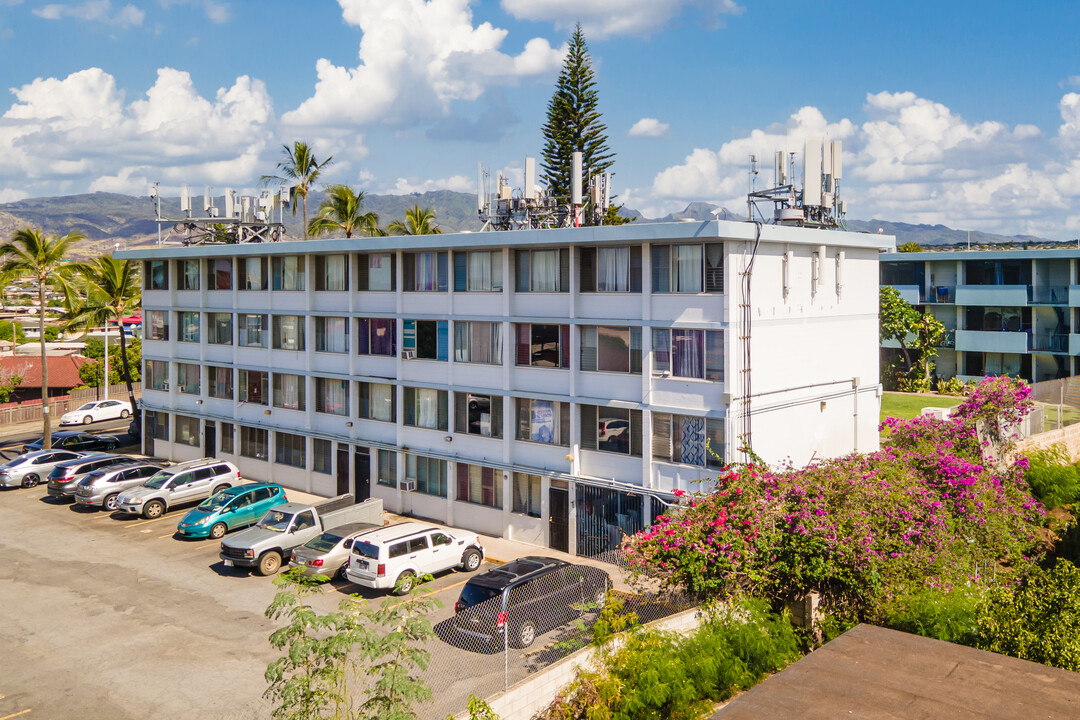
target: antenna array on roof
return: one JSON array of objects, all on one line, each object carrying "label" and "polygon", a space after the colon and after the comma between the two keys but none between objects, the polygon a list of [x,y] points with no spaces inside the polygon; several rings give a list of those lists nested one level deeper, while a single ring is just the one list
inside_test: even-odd
[{"label": "antenna array on roof", "polygon": [[[797,189],[794,184],[796,152],[776,151],[774,158],[774,187],[759,191],[751,190],[747,198],[748,220],[753,220],[755,210],[763,221],[768,221],[757,205],[758,201],[771,202],[773,206],[772,223],[811,227],[843,227],[843,217],[846,210],[844,202],[840,198],[840,182],[842,175],[842,141],[815,136],[806,138],[804,144],[802,190]],[[756,175],[756,159],[752,157],[751,174]]]},{"label": "antenna array on roof", "polygon": [[[290,200],[290,187],[281,187],[276,191],[264,190],[258,195],[240,195],[232,188],[225,188],[220,209],[211,186],[206,186],[203,201],[203,216],[194,215],[192,197],[189,187],[185,184],[180,191],[180,218],[170,218],[163,213],[159,196],[156,205],[156,219],[159,229],[159,244],[167,243],[174,238],[185,245],[228,243],[254,243],[279,241],[285,233],[284,210]],[[162,229],[171,225],[169,237],[162,238]],[[278,211],[277,220],[273,219],[275,207]]]},{"label": "antenna array on roof", "polygon": [[477,207],[484,231],[576,227],[584,224],[601,225],[610,205],[612,173],[588,173],[588,187],[583,189],[582,153],[574,151],[572,159],[570,197],[557,197],[550,194],[548,189],[539,187],[536,180],[536,160],[530,156],[525,158],[523,187],[515,189],[501,172],[497,174],[495,188],[488,187],[492,176],[482,163],[478,165],[477,186]]}]

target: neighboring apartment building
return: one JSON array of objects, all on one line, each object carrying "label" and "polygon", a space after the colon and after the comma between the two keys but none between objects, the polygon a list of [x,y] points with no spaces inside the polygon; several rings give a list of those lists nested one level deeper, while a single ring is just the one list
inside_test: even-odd
[{"label": "neighboring apartment building", "polygon": [[771,462],[807,463],[813,458],[877,449],[879,404],[877,304],[879,251],[895,246],[892,237],[734,222],[714,221],[607,227],[141,249],[117,254],[144,260],[144,450],[176,461],[211,454],[235,461],[244,476],[326,495],[347,491],[381,497],[387,509],[585,555],[599,554],[652,521],[680,491],[706,488],[749,433],[754,451]]},{"label": "neighboring apartment building", "polygon": [[[881,255],[881,284],[896,287],[906,301],[933,314],[947,328],[935,361],[938,375],[943,378],[958,377],[964,380],[1005,373],[1035,382],[1080,374],[1080,248],[1063,250],[1018,250],[894,253]],[[896,343],[886,343],[886,348],[896,348]]]}]

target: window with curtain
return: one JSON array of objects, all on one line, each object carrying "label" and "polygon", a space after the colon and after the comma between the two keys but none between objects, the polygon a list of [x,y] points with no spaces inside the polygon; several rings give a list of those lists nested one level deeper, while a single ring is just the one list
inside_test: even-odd
[{"label": "window with curtain", "polygon": [[456,392],[455,397],[455,432],[498,438],[502,437],[503,414],[502,410],[503,400],[502,396],[496,395]]},{"label": "window with curtain", "polygon": [[642,246],[620,247],[604,247],[582,247],[578,249],[579,289],[582,293],[601,292],[619,292],[640,293],[642,289]]},{"label": "window with curtain", "polygon": [[726,452],[723,419],[697,417],[654,412],[652,416],[653,422],[652,453],[654,459],[702,467],[719,468],[723,466]]},{"label": "window with curtain", "polygon": [[448,427],[448,391],[423,388],[404,387],[404,425],[446,431]]},{"label": "window with curtain", "polygon": [[268,372],[240,369],[238,381],[239,387],[239,401],[253,404],[266,405],[268,401]]},{"label": "window with curtain", "polygon": [[144,289],[149,290],[168,290],[168,268],[167,261],[161,260],[144,261]]},{"label": "window with curtain", "polygon": [[542,486],[542,480],[540,476],[521,473],[513,473],[512,500],[512,512],[535,518],[541,518]]},{"label": "window with curtain", "polygon": [[232,290],[232,281],[233,263],[231,258],[211,258],[207,260],[207,290]]},{"label": "window with curtain", "polygon": [[305,256],[283,256],[273,258],[272,264],[273,282],[273,291],[302,291],[306,289]]},{"label": "window with curtain", "polygon": [[232,367],[211,366],[207,367],[209,387],[209,395],[211,398],[233,400],[233,371]]},{"label": "window with curtain", "polygon": [[[358,289],[362,291],[394,291],[396,287],[395,266],[395,255],[391,253],[372,253],[359,256],[358,275]],[[411,281],[411,277],[406,276],[405,280],[406,286]]]},{"label": "window with curtain", "polygon": [[397,452],[380,448],[377,452],[377,472],[376,481],[378,485],[394,488],[397,488]]},{"label": "window with curtain", "polygon": [[316,256],[315,261],[316,283],[316,291],[343,291],[348,290],[348,260],[346,254],[335,254],[323,256]]},{"label": "window with curtain", "polygon": [[412,252],[404,254],[404,273],[406,290],[417,292],[433,292],[446,291],[448,287],[448,261],[447,252]]},{"label": "window with curtain", "polygon": [[396,389],[394,385],[386,383],[379,383],[359,382],[358,386],[359,394],[359,418],[393,423],[397,421],[396,410]]},{"label": "window with curtain", "polygon": [[198,395],[201,391],[200,385],[201,365],[186,363],[177,363],[178,377],[177,381],[179,392],[185,394]]},{"label": "window with curtain", "polygon": [[515,398],[517,421],[516,440],[564,446],[569,446],[570,407],[569,403],[538,399]]},{"label": "window with curtain", "polygon": [[274,373],[272,382],[273,392],[273,405],[279,408],[302,411],[306,409],[305,397],[306,393],[306,377],[292,374]]},{"label": "window with curtain", "polygon": [[191,417],[180,415],[176,415],[174,424],[175,432],[175,442],[190,446],[198,447],[200,444],[200,422],[199,418]]},{"label": "window with curtain", "polygon": [[712,331],[672,328],[672,329],[653,329],[653,341],[654,359],[653,372],[654,376],[665,376],[702,379],[720,381],[724,380],[724,342],[723,331]]},{"label": "window with curtain", "polygon": [[268,460],[269,456],[268,449],[268,432],[266,429],[244,426],[240,426],[240,455],[250,458],[261,460]]},{"label": "window with curtain", "polygon": [[195,312],[180,312],[178,315],[178,322],[180,329],[180,335],[178,339],[180,342],[195,343],[200,342],[200,330],[199,313]]},{"label": "window with curtain", "polygon": [[153,436],[155,440],[169,441],[170,415],[167,413],[159,411],[152,413],[154,417],[153,424]]},{"label": "window with curtain", "polygon": [[421,493],[445,498],[447,494],[446,461],[416,455],[406,454],[406,478],[416,482],[416,491]]},{"label": "window with curtain", "polygon": [[249,314],[239,314],[238,319],[238,344],[242,347],[252,347],[263,348],[267,347],[268,329],[267,315]]},{"label": "window with curtain", "polygon": [[459,251],[454,253],[454,292],[501,292],[503,288],[502,251]]},{"label": "window with curtain", "polygon": [[347,353],[349,344],[348,333],[348,319],[344,317],[324,317],[320,316],[315,318],[316,332],[316,352]]},{"label": "window with curtain", "polygon": [[197,260],[181,260],[177,262],[177,274],[179,285],[179,289],[185,291],[196,291],[200,289],[200,262]]},{"label": "window with curtain", "polygon": [[331,441],[317,438],[312,438],[312,448],[313,464],[312,471],[321,474],[332,474],[333,468],[333,454]]},{"label": "window with curtain", "polygon": [[624,408],[581,405],[581,448],[641,457],[642,453],[642,415],[640,410]]},{"label": "window with curtain", "polygon": [[305,350],[304,335],[304,326],[305,318],[301,316],[289,315],[275,315],[273,319],[273,348],[292,351],[301,351]]},{"label": "window with curtain", "polygon": [[456,492],[458,501],[471,503],[498,509],[502,509],[502,472],[493,468],[467,464],[458,462],[456,467],[457,483]]},{"label": "window with curtain", "polygon": [[229,345],[233,344],[233,317],[231,313],[207,313],[208,343],[212,344]]},{"label": "window with curtain", "polygon": [[396,340],[396,318],[358,318],[358,355],[395,356],[397,351]]},{"label": "window with curtain", "polygon": [[146,377],[147,385],[150,389],[155,390],[164,391],[168,389],[169,376],[168,374],[169,362],[160,360],[145,360],[144,376]]},{"label": "window with curtain", "polygon": [[149,327],[149,339],[165,341],[169,340],[169,334],[168,315],[167,311],[157,310],[151,310],[147,312],[147,323]]},{"label": "window with curtain", "polygon": [[652,292],[657,293],[684,293],[723,292],[723,243],[695,243],[674,245],[652,245]]},{"label": "window with curtain", "polygon": [[306,468],[306,443],[307,439],[305,436],[279,432],[275,432],[275,463],[298,468]]},{"label": "window with curtain", "polygon": [[515,252],[515,266],[516,279],[515,288],[517,292],[569,292],[569,248],[561,249],[529,250],[519,250]]},{"label": "window with curtain", "polygon": [[478,322],[454,321],[454,358],[455,362],[502,365],[502,324],[497,322]]},{"label": "window with curtain", "polygon": [[641,374],[641,328],[632,327],[583,326],[579,329],[581,334],[580,357],[580,370],[585,371],[615,372]]},{"label": "window with curtain", "polygon": [[443,361],[448,359],[448,321],[404,320],[402,349],[407,352],[411,352],[416,359],[423,359]]},{"label": "window with curtain", "polygon": [[220,426],[219,448],[222,453],[232,454],[235,452],[234,447],[234,424],[222,422]]},{"label": "window with curtain", "polygon": [[559,368],[570,368],[569,325],[529,324],[516,324],[517,335],[516,364],[525,366]]},{"label": "window with curtain", "polygon": [[349,416],[348,381],[334,378],[316,378],[316,389],[317,395],[316,412],[344,416]]},{"label": "window with curtain", "polygon": [[243,291],[265,291],[267,287],[267,259],[260,257],[246,257],[237,259],[241,281],[238,288]]}]

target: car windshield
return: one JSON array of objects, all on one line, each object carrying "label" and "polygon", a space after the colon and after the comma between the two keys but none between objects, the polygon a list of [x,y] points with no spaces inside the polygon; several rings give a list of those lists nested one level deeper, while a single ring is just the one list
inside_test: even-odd
[{"label": "car windshield", "polygon": [[321,552],[328,552],[334,548],[342,539],[342,537],[328,532],[306,543],[305,547]]},{"label": "car windshield", "polygon": [[230,501],[235,497],[225,493],[218,493],[199,504],[197,509],[204,511],[211,512],[215,512],[220,510]]},{"label": "car windshield", "polygon": [[88,403],[76,409],[76,412],[81,411],[94,409],[96,407],[96,403]]},{"label": "car windshield", "polygon": [[163,472],[156,473],[150,480],[145,483],[145,486],[152,489],[161,489],[173,476],[173,474],[168,472],[162,471]]},{"label": "car windshield", "polygon": [[498,595],[500,591],[496,589],[469,582],[463,587],[459,602],[463,603],[467,607],[471,607],[490,599]]},{"label": "car windshield", "polygon": [[276,532],[283,532],[288,528],[293,516],[286,512],[271,510],[262,518],[258,524],[259,527]]},{"label": "car windshield", "polygon": [[353,553],[357,554],[372,560],[378,560],[379,554],[378,548],[374,545],[368,542],[356,541],[353,546]]}]

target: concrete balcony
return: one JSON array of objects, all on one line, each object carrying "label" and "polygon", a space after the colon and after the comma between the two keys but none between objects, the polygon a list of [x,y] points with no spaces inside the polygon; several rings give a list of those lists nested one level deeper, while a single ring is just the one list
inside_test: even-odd
[{"label": "concrete balcony", "polygon": [[920,287],[916,285],[893,285],[892,287],[899,292],[901,298],[912,305],[918,305],[922,304]]},{"label": "concrete balcony", "polygon": [[1080,307],[1080,285],[1070,285],[1068,288],[1068,302],[1071,307]]},{"label": "concrete balcony", "polygon": [[1031,341],[1031,351],[1046,352],[1061,354],[1068,352],[1071,343],[1070,334],[1060,333],[1054,334],[1041,334],[1032,336]]},{"label": "concrete balcony", "polygon": [[968,306],[1001,306],[1014,307],[1027,306],[1029,302],[1030,286],[1022,285],[963,285],[956,288],[956,304]]},{"label": "concrete balcony", "polygon": [[973,331],[967,330],[956,330],[956,349],[962,351],[994,352],[1026,354],[1029,349],[1029,334],[1024,332]]}]

